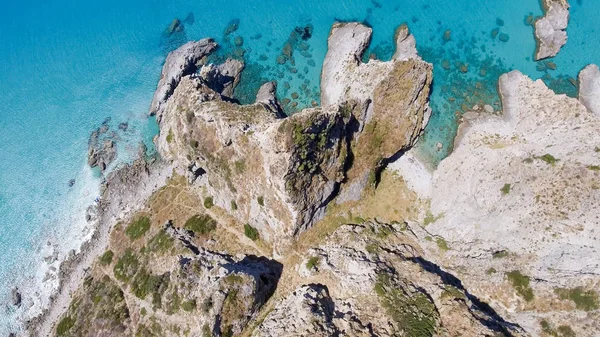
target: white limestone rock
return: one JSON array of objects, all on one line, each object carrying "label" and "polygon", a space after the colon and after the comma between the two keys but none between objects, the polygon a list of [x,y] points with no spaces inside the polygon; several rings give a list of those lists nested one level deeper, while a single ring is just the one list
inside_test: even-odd
[{"label": "white limestone rock", "polygon": [[590,112],[600,117],[600,70],[597,65],[592,64],[584,68],[579,74],[579,99],[582,104],[587,107]]},{"label": "white limestone rock", "polygon": [[569,19],[569,5],[566,0],[543,0],[543,4],[545,12],[544,16],[535,22],[535,36],[538,44],[535,57],[536,60],[541,60],[547,58],[556,56],[562,47],[567,41],[567,35],[566,30]]}]

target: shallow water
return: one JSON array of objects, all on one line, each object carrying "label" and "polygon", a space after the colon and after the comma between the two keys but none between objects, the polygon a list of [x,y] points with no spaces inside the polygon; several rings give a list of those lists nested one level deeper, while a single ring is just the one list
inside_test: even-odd
[{"label": "shallow water", "polygon": [[[251,101],[259,85],[266,80],[277,80],[280,99],[287,101],[286,110],[290,113],[318,102],[320,68],[325,55],[329,30],[335,20],[362,20],[375,28],[370,52],[384,60],[391,57],[394,28],[406,21],[417,40],[417,46],[423,58],[434,64],[433,117],[419,145],[420,154],[434,165],[450,151],[456,127],[456,112],[477,104],[491,104],[497,108],[496,81],[500,74],[511,69],[518,69],[535,78],[550,76],[546,81],[560,92],[575,93],[575,87],[567,80],[589,63],[600,63],[596,33],[600,20],[600,1],[585,0],[573,1],[568,43],[554,60],[558,69],[538,71],[532,59],[535,46],[532,27],[524,23],[527,15],[542,15],[538,0],[508,1],[470,1],[420,0],[376,1],[324,0],[317,2],[290,0],[228,1],[226,8],[221,0],[170,1],[142,0],[93,2],[72,0],[54,1],[31,0],[20,2],[3,2],[0,6],[0,203],[0,248],[3,258],[0,264],[0,303],[7,303],[12,286],[25,280],[32,289],[22,284],[26,297],[25,307],[33,305],[30,300],[50,267],[40,268],[42,258],[59,251],[58,260],[46,259],[55,267],[67,251],[78,248],[80,242],[92,233],[83,220],[84,209],[95,199],[101,178],[86,166],[87,141],[90,133],[107,118],[120,139],[119,161],[128,161],[142,139],[149,144],[157,126],[146,114],[166,53],[187,40],[211,36],[221,43],[220,55],[232,54],[245,59],[247,67],[236,96],[242,103]],[[2,304],[0,308],[0,335],[14,328],[14,310]],[[194,19],[184,21],[184,31],[167,37],[163,31],[176,16],[183,20],[192,12]],[[226,28],[233,19],[239,19],[238,29],[225,35]],[[119,131],[116,126],[125,121],[130,124],[126,132]],[[45,282],[45,291],[49,291],[55,283]],[[500,41],[500,34],[508,34],[508,42]],[[73,177],[76,182],[72,188],[67,185]],[[443,37],[448,29],[450,33],[449,42]],[[493,29],[499,29],[497,37],[492,38]],[[443,144],[442,151],[436,148],[438,142]],[[282,65],[282,54],[289,56]]]}]

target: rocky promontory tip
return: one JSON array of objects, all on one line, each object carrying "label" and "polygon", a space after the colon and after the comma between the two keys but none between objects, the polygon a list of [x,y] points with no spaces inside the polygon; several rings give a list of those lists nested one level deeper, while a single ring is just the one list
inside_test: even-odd
[{"label": "rocky promontory tip", "polygon": [[562,47],[567,41],[567,34],[566,29],[568,25],[569,17],[569,5],[567,0],[541,0],[546,14],[535,22],[535,35],[537,42],[537,47],[535,55],[535,60],[540,60],[556,56]]}]

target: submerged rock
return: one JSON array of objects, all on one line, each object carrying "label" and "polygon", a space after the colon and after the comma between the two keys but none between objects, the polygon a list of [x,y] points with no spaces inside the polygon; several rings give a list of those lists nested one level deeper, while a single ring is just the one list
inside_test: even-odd
[{"label": "submerged rock", "polygon": [[226,27],[223,34],[225,36],[227,36],[238,30],[240,22],[240,19],[236,19],[238,18],[231,20]]},{"label": "submerged rock", "polygon": [[21,305],[22,300],[22,296],[18,288],[16,287],[12,289],[11,294],[11,299],[12,305],[16,307],[20,307]]},{"label": "submerged rock", "polygon": [[541,60],[547,58],[556,56],[562,47],[567,41],[567,35],[566,30],[569,19],[569,5],[566,0],[543,0],[542,3],[546,14],[535,22],[535,35],[537,42],[537,47],[535,55],[535,60]]},{"label": "submerged rock", "polygon": [[88,165],[91,167],[99,167],[103,173],[108,166],[113,162],[117,154],[117,150],[115,142],[110,135],[106,135],[109,127],[105,124],[91,134],[88,143]]},{"label": "submerged rock", "polygon": [[181,21],[177,18],[176,17],[166,29],[165,32],[169,36],[177,32],[181,32],[184,30],[184,26]]}]

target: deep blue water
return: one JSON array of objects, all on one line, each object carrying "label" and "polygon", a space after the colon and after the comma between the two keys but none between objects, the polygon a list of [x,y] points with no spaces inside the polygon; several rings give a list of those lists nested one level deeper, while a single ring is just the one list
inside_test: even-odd
[{"label": "deep blue water", "polygon": [[[265,80],[278,80],[280,100],[289,99],[286,109],[289,113],[318,102],[320,67],[326,52],[326,41],[331,24],[336,20],[362,20],[375,28],[370,53],[387,60],[393,52],[392,41],[394,29],[405,21],[417,39],[418,48],[423,58],[434,64],[433,116],[419,147],[422,156],[435,164],[450,151],[456,124],[456,113],[477,104],[489,103],[497,107],[496,82],[500,73],[516,68],[535,78],[546,76],[545,81],[558,91],[574,94],[576,89],[568,79],[589,63],[600,63],[596,30],[600,28],[600,1],[585,0],[573,1],[568,43],[554,60],[558,69],[539,71],[532,59],[535,46],[532,27],[525,24],[525,16],[542,14],[538,0],[509,1],[383,0],[335,0],[309,1],[275,0],[253,1],[232,0],[227,2],[213,0],[131,1],[32,0],[0,3],[0,215],[0,335],[14,328],[15,311],[4,305],[14,284],[21,283],[26,296],[24,309],[41,305],[34,292],[50,291],[52,280],[40,288],[48,268],[41,269],[43,258],[52,254],[51,246],[57,246],[60,260],[68,250],[78,248],[81,240],[91,235],[83,219],[84,211],[98,193],[99,175],[86,167],[87,141],[90,133],[110,116],[109,124],[119,137],[119,161],[129,160],[140,139],[149,143],[157,127],[146,114],[166,53],[185,41],[211,36],[223,45],[219,55],[232,54],[245,60],[248,66],[236,96],[243,102],[250,101],[259,85]],[[184,19],[192,12],[194,20],[186,20],[184,32],[167,37],[163,31],[175,17]],[[229,23],[239,18],[239,28],[226,36],[224,32]],[[121,122],[129,122],[128,131],[118,131],[116,125]],[[500,41],[500,34],[508,34],[508,42]],[[444,145],[442,152],[436,149],[437,141]],[[76,179],[75,187],[67,186],[70,179]],[[450,30],[450,40],[443,39],[446,30]],[[492,39],[493,29],[498,29],[498,35]]]}]

